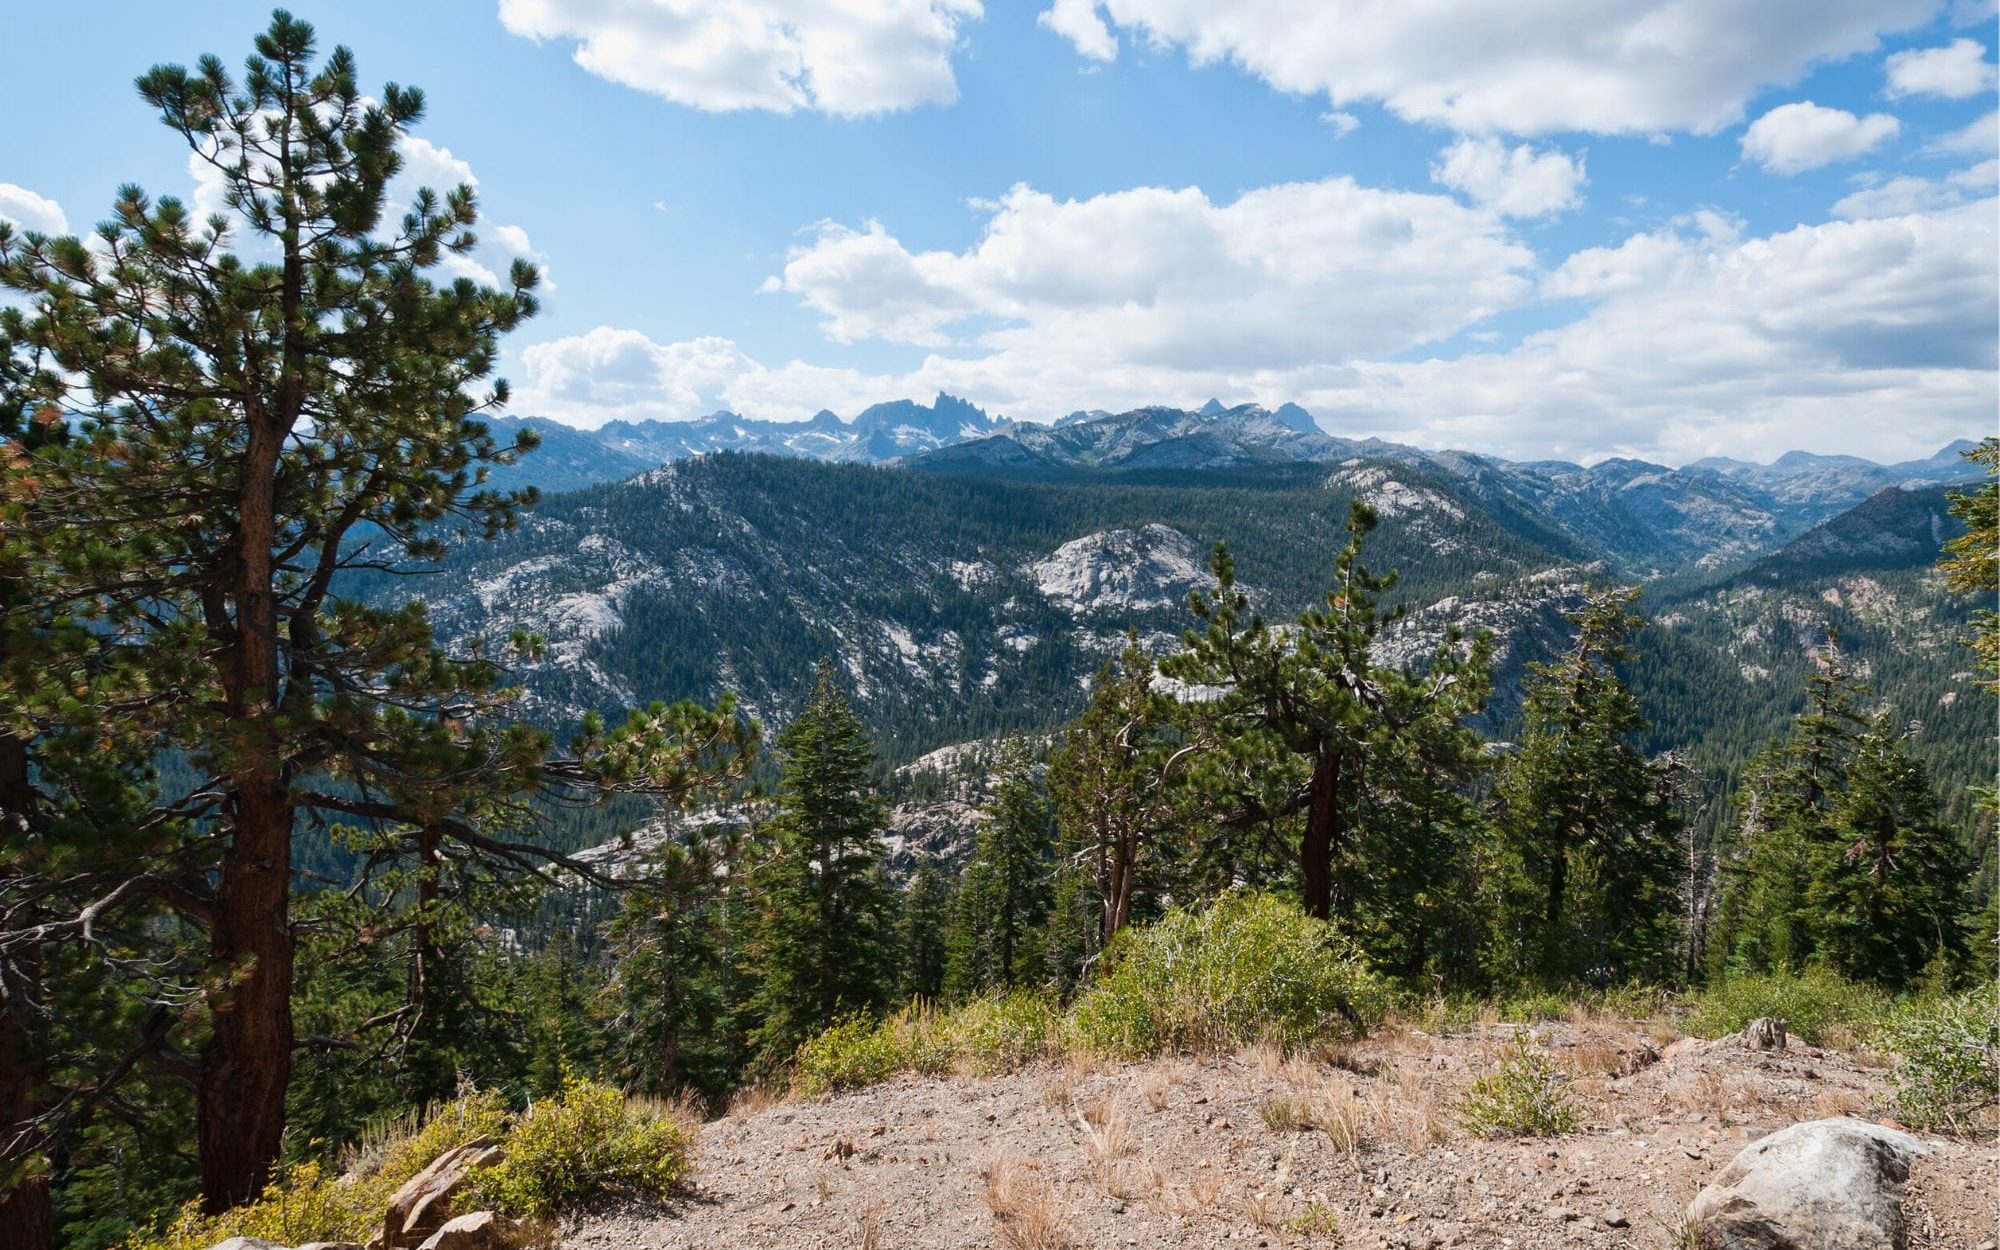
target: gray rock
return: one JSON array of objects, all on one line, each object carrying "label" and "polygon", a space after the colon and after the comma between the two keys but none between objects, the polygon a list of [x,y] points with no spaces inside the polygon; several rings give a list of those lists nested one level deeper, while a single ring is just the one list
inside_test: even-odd
[{"label": "gray rock", "polygon": [[286,1250],[281,1244],[265,1239],[241,1236],[234,1236],[216,1244],[209,1250]]},{"label": "gray rock", "polygon": [[1902,1201],[1912,1159],[1930,1149],[1910,1135],[1853,1119],[1828,1119],[1797,1124],[1746,1147],[1688,1206],[1687,1221],[1706,1250],[1901,1250],[1908,1242]]}]

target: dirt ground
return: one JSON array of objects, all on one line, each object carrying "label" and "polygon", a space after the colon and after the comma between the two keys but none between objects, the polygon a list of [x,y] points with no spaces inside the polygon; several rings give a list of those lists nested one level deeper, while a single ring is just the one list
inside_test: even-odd
[{"label": "dirt ground", "polygon": [[[1171,1058],[1113,1068],[1043,1067],[992,1079],[910,1077],[827,1101],[785,1103],[730,1115],[702,1127],[693,1190],[671,1206],[600,1213],[568,1231],[566,1248],[954,1250],[961,1247],[1051,1250],[1108,1247],[1673,1247],[1678,1217],[1698,1189],[1751,1140],[1795,1122],[1837,1115],[1880,1116],[1886,1082],[1866,1058],[1791,1042],[1784,1052],[1759,1052],[1729,1041],[1673,1043],[1627,1022],[1575,1021],[1537,1030],[1572,1072],[1584,1116],[1577,1132],[1551,1139],[1475,1139],[1454,1123],[1452,1102],[1512,1034],[1502,1026],[1446,1038],[1400,1030],[1357,1045],[1287,1058],[1259,1049],[1219,1058]],[[1991,1143],[1929,1139],[1933,1151],[1914,1165],[1907,1205],[1914,1250],[1994,1250],[2000,1185],[2000,1150]]]}]

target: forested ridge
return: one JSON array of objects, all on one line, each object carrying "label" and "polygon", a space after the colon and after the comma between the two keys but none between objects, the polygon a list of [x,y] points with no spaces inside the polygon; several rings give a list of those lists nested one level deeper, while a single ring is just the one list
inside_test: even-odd
[{"label": "forested ridge", "polygon": [[[685,1131],[649,1097],[712,1110],[743,1089],[814,1094],[967,1053],[1023,1062],[1066,1046],[1107,1056],[1365,1031],[1392,1009],[1500,996],[1761,994],[1795,972],[1830,992],[1930,1010],[1994,978],[1993,745],[2000,439],[1968,451],[1978,485],[1882,503],[1861,519],[1897,542],[1849,544],[1843,516],[1763,564],[1643,587],[1623,568],[1418,466],[1365,460],[1025,482],[723,454],[544,499],[487,480],[537,449],[532,427],[501,443],[479,418],[507,403],[497,344],[539,309],[532,263],[484,286],[445,267],[477,244],[473,187],[425,192],[395,221],[386,194],[426,103],[413,87],[364,92],[353,55],[280,10],[237,75],[216,58],[142,74],[139,95],[225,188],[226,215],[125,187],[94,239],[0,232],[0,932],[0,1229],[19,1246],[196,1246],[276,1220],[293,1241],[377,1228],[389,1190],[444,1148],[508,1138],[476,1190],[498,1209],[546,1217],[610,1192],[671,1201],[687,1169]],[[968,738],[1001,738],[968,853],[889,871],[890,764]],[[1278,971],[1248,1015],[1172,1014],[1185,953],[1238,942]],[[654,835],[625,855],[575,855],[645,824]]]}]

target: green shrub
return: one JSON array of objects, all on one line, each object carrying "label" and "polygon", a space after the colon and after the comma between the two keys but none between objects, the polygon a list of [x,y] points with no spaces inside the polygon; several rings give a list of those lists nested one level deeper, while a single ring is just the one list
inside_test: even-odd
[{"label": "green shrub", "polygon": [[201,1250],[231,1236],[253,1237],[292,1246],[315,1240],[361,1240],[378,1221],[390,1190],[341,1184],[339,1177],[327,1175],[318,1162],[305,1162],[282,1170],[255,1201],[216,1216],[203,1214],[198,1200],[189,1202],[167,1226],[154,1235],[136,1237],[126,1243],[127,1250]]},{"label": "green shrub", "polygon": [[314,1241],[362,1241],[380,1225],[383,1211],[393,1191],[444,1152],[481,1137],[502,1138],[509,1118],[496,1092],[472,1092],[434,1110],[420,1125],[402,1119],[379,1131],[385,1140],[378,1163],[348,1176],[333,1175],[317,1161],[302,1162],[281,1170],[255,1201],[217,1216],[203,1214],[198,1200],[189,1202],[159,1233],[128,1240],[126,1250],[202,1250],[232,1236],[255,1237],[293,1246]]},{"label": "green shrub", "polygon": [[1459,1121],[1469,1132],[1486,1137],[1555,1136],[1574,1130],[1578,1121],[1578,1108],[1566,1074],[1527,1030],[1517,1030],[1509,1047],[1502,1053],[1499,1070],[1472,1080],[1454,1108]]},{"label": "green shrub", "polygon": [[547,1216],[572,1210],[601,1193],[664,1199],[688,1173],[692,1143],[686,1130],[669,1114],[628,1102],[617,1089],[588,1081],[568,1080],[559,1099],[538,1101],[518,1120],[508,1138],[502,1160],[473,1178],[478,1200],[508,1215]]},{"label": "green shrub", "polygon": [[864,1012],[841,1017],[824,1032],[802,1044],[794,1057],[793,1091],[807,1098],[872,1085],[888,1078],[905,1066],[907,1056],[898,1043],[896,1023],[879,1024]]},{"label": "green shrub", "polygon": [[1313,1201],[1298,1215],[1286,1221],[1284,1226],[1286,1230],[1308,1238],[1331,1238],[1338,1235],[1340,1228],[1340,1219],[1338,1211],[1322,1202]]},{"label": "green shrub", "polygon": [[951,1013],[945,1025],[954,1059],[979,1075],[994,1075],[1012,1071],[1045,1056],[1060,1038],[1060,1015],[1055,1005],[1043,994],[1018,989],[1001,997],[974,999]]},{"label": "green shrub", "polygon": [[1894,1108],[1898,1118],[1915,1127],[1944,1132],[1967,1134],[1981,1130],[2000,1097],[2000,994],[1989,985],[1972,993],[1900,1012],[1883,1031],[1881,1043],[1895,1057]]},{"label": "green shrub", "polygon": [[913,1000],[910,1004],[886,1020],[880,1028],[888,1035],[888,1043],[897,1056],[899,1068],[927,1074],[941,1074],[952,1069],[956,1057],[950,1027],[951,1017],[924,1000]]},{"label": "green shrub", "polygon": [[1710,1039],[1737,1032],[1754,1019],[1768,1016],[1786,1021],[1789,1032],[1814,1045],[1857,1042],[1867,1039],[1892,1013],[1893,999],[1878,988],[1847,980],[1826,967],[1814,966],[1795,972],[1782,970],[1767,974],[1733,974],[1703,988],[1687,999],[1685,1031]]},{"label": "green shrub", "polygon": [[1294,905],[1268,895],[1247,892],[1225,895],[1203,910],[1177,909],[1145,929],[1125,931],[1106,956],[1112,971],[1076,1003],[1069,1022],[1071,1039],[1081,1050],[1132,1058],[1168,1049],[1217,1050],[1265,1039],[1288,1045],[1323,1037],[1360,1033],[1381,1018],[1388,996],[1351,944],[1325,922],[1308,917]]}]

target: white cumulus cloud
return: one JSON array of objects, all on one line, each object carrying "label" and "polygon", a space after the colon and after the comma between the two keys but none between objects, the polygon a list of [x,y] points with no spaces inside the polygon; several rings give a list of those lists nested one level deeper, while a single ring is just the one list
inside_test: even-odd
[{"label": "white cumulus cloud", "polygon": [[1841,109],[1824,107],[1807,100],[1778,106],[1761,116],[1747,128],[1740,143],[1744,156],[1779,174],[1791,174],[1862,156],[1900,133],[1900,124],[1894,116],[1882,112],[1863,117]]},{"label": "white cumulus cloud", "polygon": [[791,292],[822,317],[828,333],[840,340],[878,339],[945,347],[967,333],[1023,371],[1124,363],[1185,369],[1257,369],[1396,351],[1443,338],[1530,295],[1535,259],[1494,214],[1442,195],[1376,190],[1341,177],[1255,189],[1222,204],[1197,189],[1144,187],[1076,200],[1060,200],[1022,184],[993,205],[982,237],[965,251],[912,252],[877,222],[859,230],[827,223],[811,244],[795,249],[770,289]]},{"label": "white cumulus cloud", "polygon": [[1885,63],[1889,95],[1893,98],[1916,95],[1936,96],[1951,99],[1965,99],[1993,89],[1995,82],[1995,66],[1985,59],[1984,45],[1970,38],[1960,38],[1945,46],[1923,49],[1913,49],[1891,55]]},{"label": "white cumulus cloud", "polygon": [[2000,159],[1989,159],[1976,165],[1936,179],[1905,175],[1869,182],[1860,189],[1844,197],[1833,205],[1834,216],[1850,219],[1891,217],[1928,212],[1961,204],[1971,199],[1990,195],[2000,174]]},{"label": "white cumulus cloud", "polygon": [[63,235],[69,233],[66,216],[56,201],[14,184],[0,181],[0,219],[10,222],[18,228],[49,235]]},{"label": "white cumulus cloud", "polygon": [[1406,120],[1442,124],[1458,131],[1637,133],[1682,130],[1712,133],[1739,120],[1746,101],[1761,88],[1797,82],[1813,64],[1874,49],[1881,35],[1927,23],[1937,14],[1937,0],[1682,0],[1667,4],[1615,4],[1597,0],[1438,0],[1391,4],[1369,0],[1059,0],[1048,19],[1087,55],[1101,56],[1114,27],[1149,45],[1179,46],[1197,64],[1233,62],[1287,93],[1325,94],[1335,106],[1374,100]]},{"label": "white cumulus cloud", "polygon": [[1038,15],[1037,23],[1068,39],[1083,56],[1096,60],[1109,62],[1117,58],[1117,42],[1098,11],[1095,0],[1055,0],[1051,7]]},{"label": "white cumulus cloud", "polygon": [[1555,149],[1537,150],[1526,144],[1510,147],[1498,139],[1464,137],[1442,151],[1440,162],[1432,166],[1432,178],[1509,217],[1540,217],[1576,207],[1581,202],[1580,189],[1586,179],[1583,162]]},{"label": "white cumulus cloud", "polygon": [[868,115],[954,101],[957,91],[951,60],[962,24],[981,15],[979,0],[871,0],[867,3],[832,3],[827,0],[499,0],[499,15],[507,31],[532,39],[574,41],[576,63],[591,74],[685,105],[711,111],[758,110],[786,113],[809,108],[845,116]]},{"label": "white cumulus cloud", "polygon": [[1360,364],[1355,383],[1299,395],[1314,412],[1354,414],[1350,421],[1389,436],[1519,455],[1583,456],[1620,452],[1679,462],[1709,454],[1773,455],[1795,447],[1836,448],[1888,458],[1927,454],[1950,440],[1987,430],[2000,397],[1994,347],[2000,326],[1992,274],[1999,263],[1992,198],[1933,213],[1801,227],[1766,237],[1736,238],[1713,222],[1638,236],[1617,248],[1579,252],[1550,279],[1554,290],[1591,297],[1595,305],[1578,320],[1530,336],[1512,350],[1428,361]]}]

